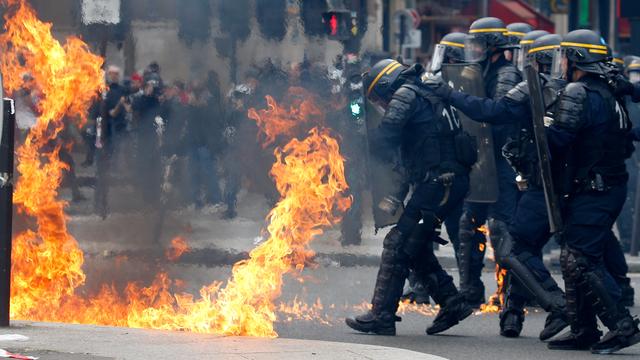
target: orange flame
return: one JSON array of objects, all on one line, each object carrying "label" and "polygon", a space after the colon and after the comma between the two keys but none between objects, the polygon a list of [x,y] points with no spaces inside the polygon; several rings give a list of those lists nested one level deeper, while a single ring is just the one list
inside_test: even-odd
[{"label": "orange flame", "polygon": [[[275,150],[276,161],[271,172],[282,198],[268,216],[269,239],[251,251],[249,259],[234,264],[231,277],[222,288],[221,281],[202,287],[198,299],[191,295],[172,291],[183,286],[183,281],[173,281],[164,273],[159,274],[150,286],[144,287],[130,282],[121,294],[113,285],[104,285],[96,296],[81,295],[77,290],[85,281],[83,253],[75,240],[67,231],[63,202],[57,199],[62,170],[67,166],[59,160],[57,148],[47,151],[47,146],[64,127],[62,120],[65,116],[82,119],[94,94],[102,87],[102,59],[91,54],[84,43],[76,38],[69,38],[63,47],[51,36],[51,25],[40,22],[31,8],[21,0],[0,0],[14,7],[6,14],[6,32],[0,36],[2,55],[1,66],[9,92],[19,89],[22,81],[18,74],[29,71],[42,90],[41,113],[36,124],[18,151],[18,169],[20,177],[14,198],[21,212],[37,219],[37,231],[27,231],[14,239],[11,302],[12,318],[35,320],[167,329],[179,329],[229,335],[276,336],[273,326],[277,308],[273,301],[280,295],[284,274],[303,267],[308,256],[312,254],[306,245],[323,231],[324,227],[335,225],[351,204],[351,198],[344,194],[347,188],[344,172],[344,160],[339,151],[338,143],[325,128],[313,128],[303,140],[293,139],[283,147]],[[323,117],[319,107],[301,91],[292,91],[292,100],[288,111],[271,100],[270,111],[254,111],[259,117],[258,124],[263,130],[266,142],[273,141],[283,134],[290,135],[295,129],[291,122],[313,124]]]},{"label": "orange flame", "polygon": [[173,262],[177,260],[186,252],[190,250],[190,248],[186,241],[185,237],[179,236],[172,239],[170,246],[165,252],[165,255],[168,260]]},{"label": "orange flame", "polygon": [[480,310],[483,313],[499,313],[504,305],[505,297],[506,286],[505,281],[508,270],[500,268],[500,266],[496,264],[496,271],[495,275],[498,286],[495,293],[491,296],[486,304],[481,305]]},{"label": "orange flame", "polygon": [[38,84],[41,96],[38,121],[30,131],[24,143],[17,151],[17,167],[19,178],[13,200],[19,207],[20,213],[37,218],[37,229],[20,234],[14,239],[12,258],[11,316],[22,318],[49,318],[52,309],[56,309],[64,298],[73,294],[75,288],[83,284],[86,277],[82,270],[83,254],[74,238],[68,233],[63,209],[65,204],[57,199],[58,190],[63,170],[68,166],[59,160],[58,153],[60,145],[52,146],[52,142],[65,125],[62,120],[65,115],[72,118],[83,119],[90,103],[97,92],[103,86],[102,59],[90,53],[86,45],[79,38],[70,37],[64,46],[51,36],[51,25],[40,22],[31,8],[22,1],[4,0],[4,4],[11,7],[5,16],[5,32],[0,35],[1,68],[6,89],[10,94],[20,89],[23,83],[22,74],[29,73]]},{"label": "orange flame", "polygon": [[303,88],[295,87],[290,87],[285,100],[291,104],[287,107],[279,105],[273,97],[266,95],[267,109],[256,110],[252,108],[248,110],[248,117],[256,121],[259,128],[263,147],[267,147],[275,143],[278,137],[284,137],[291,138],[301,129],[310,124],[315,125],[322,125],[324,122],[324,113],[317,104],[315,96]]},{"label": "orange flame", "polygon": [[489,236],[490,234],[488,227],[485,225],[479,226],[476,230],[481,233],[485,235],[485,236]]}]

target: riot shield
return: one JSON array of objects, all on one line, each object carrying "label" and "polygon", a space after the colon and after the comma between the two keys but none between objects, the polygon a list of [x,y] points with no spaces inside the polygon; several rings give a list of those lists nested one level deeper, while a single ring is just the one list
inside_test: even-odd
[{"label": "riot shield", "polygon": [[372,138],[368,135],[380,125],[383,114],[372,106],[367,106],[366,112],[366,129],[367,181],[371,191],[372,197],[374,222],[376,231],[385,227],[396,224],[403,212],[403,202],[408,191],[408,185],[407,180],[400,168],[399,159],[399,155],[390,154],[389,158],[384,160],[376,155],[376,147],[380,144],[373,144],[368,141]]},{"label": "riot shield", "polygon": [[[470,175],[470,191],[466,200],[470,202],[485,203],[491,203],[497,201],[499,192],[497,180],[496,159],[495,160],[493,137],[490,124],[482,123],[471,120],[467,115],[459,111],[457,113],[461,121],[463,129],[477,140],[478,155],[478,159],[472,168]],[[482,73],[482,68],[477,64],[443,64],[441,70],[444,81],[455,89],[474,96],[485,97],[485,91]]]},{"label": "riot shield", "polygon": [[538,156],[538,161],[545,197],[551,233],[556,233],[562,229],[562,222],[561,211],[558,198],[553,183],[549,149],[544,125],[545,107],[539,73],[530,65],[526,65],[524,74],[527,81],[530,97],[530,101],[532,113],[533,129],[535,137]]}]

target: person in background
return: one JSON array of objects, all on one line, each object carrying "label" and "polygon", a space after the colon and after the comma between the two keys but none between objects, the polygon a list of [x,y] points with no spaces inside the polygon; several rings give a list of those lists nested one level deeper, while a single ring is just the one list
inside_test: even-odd
[{"label": "person in background", "polygon": [[223,130],[221,110],[202,80],[194,80],[191,85],[192,93],[189,102],[189,117],[187,123],[187,134],[189,147],[190,173],[189,177],[192,181],[191,190],[191,198],[196,208],[200,209],[207,205],[215,206],[221,202],[222,198],[217,171],[218,167],[217,158],[222,147],[222,134]]}]

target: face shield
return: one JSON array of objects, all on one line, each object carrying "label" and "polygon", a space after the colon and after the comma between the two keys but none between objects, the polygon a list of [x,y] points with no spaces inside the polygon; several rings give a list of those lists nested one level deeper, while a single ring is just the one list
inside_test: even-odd
[{"label": "face shield", "polygon": [[520,48],[513,50],[515,51],[514,58],[514,64],[518,69],[518,70],[522,72],[529,62],[529,57],[528,53],[531,48],[531,44],[521,44]]},{"label": "face shield", "polygon": [[434,74],[438,73],[441,69],[445,56],[447,47],[448,46],[440,44],[436,44],[434,52],[429,69],[430,73]]},{"label": "face shield", "polygon": [[553,52],[553,58],[551,70],[551,77],[557,79],[566,79],[567,72],[568,66],[568,58],[567,60],[565,49],[561,48],[556,48]]},{"label": "face shield", "polygon": [[634,72],[629,72],[629,80],[633,83],[639,83],[640,81],[640,72],[636,71],[632,71]]},{"label": "face shield", "polygon": [[477,37],[469,36],[465,41],[465,61],[472,63],[477,63],[481,62],[485,60],[487,56],[488,46],[485,40]]}]

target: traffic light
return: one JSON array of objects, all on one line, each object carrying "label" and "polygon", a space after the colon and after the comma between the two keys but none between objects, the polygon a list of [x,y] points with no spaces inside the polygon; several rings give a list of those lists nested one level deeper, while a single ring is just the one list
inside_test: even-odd
[{"label": "traffic light", "polygon": [[[352,13],[350,11],[342,10],[326,11],[322,14],[322,18],[325,29],[325,33],[330,39],[337,40],[348,40],[353,36],[357,35],[357,27],[356,16],[352,17]],[[355,29],[355,33],[351,30]]]}]

